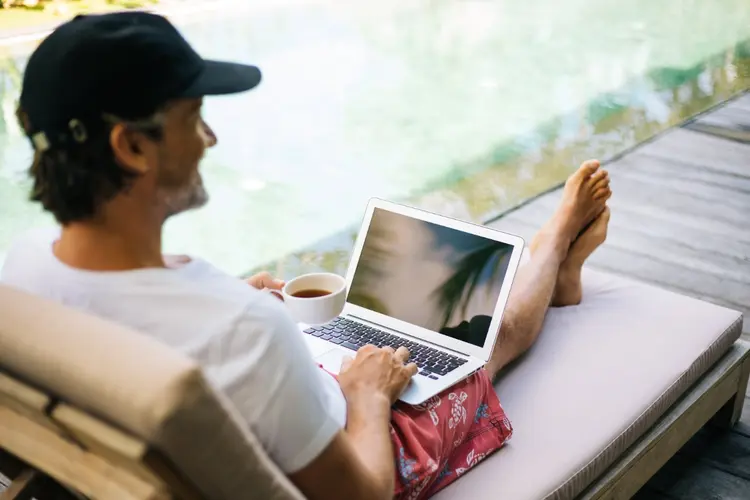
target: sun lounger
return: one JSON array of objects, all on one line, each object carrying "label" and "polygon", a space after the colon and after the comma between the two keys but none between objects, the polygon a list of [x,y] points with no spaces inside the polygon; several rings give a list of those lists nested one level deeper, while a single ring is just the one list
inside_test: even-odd
[{"label": "sun lounger", "polygon": [[436,500],[457,499],[569,500],[575,498],[630,498],[693,434],[718,412],[725,425],[732,425],[739,419],[750,369],[749,344],[738,340],[742,330],[742,316],[738,312],[618,277],[590,271],[584,274],[584,301],[580,306],[550,310],[538,343],[495,386],[516,432],[507,447],[480,464],[477,468],[436,496]]},{"label": "sun lounger", "polygon": [[[516,430],[513,441],[438,495],[437,499],[513,499],[628,498],[711,417],[729,426],[739,418],[750,368],[749,345],[738,340],[743,322],[740,313],[612,276],[591,272],[586,275],[586,300],[581,306],[550,312],[538,344],[504,376],[497,388]],[[301,496],[271,462],[224,398],[210,389],[195,363],[141,334],[0,285],[0,446],[30,467],[91,498],[115,499],[194,498],[217,499],[293,499]],[[19,474],[22,481],[34,480],[33,470]]]},{"label": "sun lounger", "polygon": [[123,500],[173,498],[242,499],[290,499],[301,498],[289,482],[270,461],[248,428],[244,426],[222,396],[211,390],[197,365],[164,345],[138,333],[42,299],[0,285],[0,447],[29,465],[90,498]]}]

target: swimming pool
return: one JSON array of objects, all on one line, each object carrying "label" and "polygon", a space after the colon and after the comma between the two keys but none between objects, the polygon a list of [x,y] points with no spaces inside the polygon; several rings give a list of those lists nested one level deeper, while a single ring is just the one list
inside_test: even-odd
[{"label": "swimming pool", "polygon": [[[212,199],[204,209],[169,220],[165,236],[166,250],[200,255],[237,274],[263,266],[288,277],[310,269],[342,270],[366,201],[372,196],[403,200],[450,215],[480,221],[559,183],[587,156],[605,159],[750,86],[750,4],[745,0],[661,0],[531,0],[524,2],[492,2],[485,0],[384,0],[365,6],[327,0],[282,0],[274,2],[248,1],[175,19],[189,40],[207,57],[233,59],[260,64],[265,80],[257,90],[243,95],[208,99],[205,116],[219,137],[219,145],[208,153],[202,171]],[[13,119],[19,79],[29,47],[9,47],[0,60],[0,260],[14,235],[30,226],[52,224],[27,198],[25,171],[31,154]]]}]

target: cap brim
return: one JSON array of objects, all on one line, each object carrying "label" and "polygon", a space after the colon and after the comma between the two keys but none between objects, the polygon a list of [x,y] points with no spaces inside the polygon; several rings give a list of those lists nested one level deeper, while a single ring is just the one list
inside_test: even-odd
[{"label": "cap brim", "polygon": [[192,85],[182,93],[181,97],[200,97],[210,95],[219,95],[232,94],[247,91],[257,86],[261,81],[262,77],[260,69],[254,66],[228,62],[206,60],[203,71]]}]

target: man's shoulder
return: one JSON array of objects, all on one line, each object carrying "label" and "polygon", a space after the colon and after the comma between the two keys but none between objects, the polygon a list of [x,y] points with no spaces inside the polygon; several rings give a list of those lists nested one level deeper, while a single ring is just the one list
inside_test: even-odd
[{"label": "man's shoulder", "polygon": [[21,232],[13,238],[9,247],[8,255],[21,254],[25,254],[28,250],[35,249],[43,249],[54,242],[60,235],[60,231],[59,227],[53,226],[44,226],[40,227],[35,227]]},{"label": "man's shoulder", "polygon": [[226,273],[203,259],[194,257],[181,268],[152,273],[146,273],[128,283],[120,296],[132,299],[135,295],[143,308],[148,307],[150,314],[166,322],[176,321],[181,324],[192,324],[210,329],[216,328],[226,333],[239,330],[271,333],[288,328],[290,320],[283,302],[268,293],[256,289],[239,278]]},{"label": "man's shoulder", "polygon": [[59,234],[59,229],[55,227],[44,227],[28,230],[18,235],[13,239],[0,269],[0,281],[11,282],[15,280],[17,275],[21,276],[29,274],[33,274],[46,267],[48,258],[51,253],[51,246]]}]

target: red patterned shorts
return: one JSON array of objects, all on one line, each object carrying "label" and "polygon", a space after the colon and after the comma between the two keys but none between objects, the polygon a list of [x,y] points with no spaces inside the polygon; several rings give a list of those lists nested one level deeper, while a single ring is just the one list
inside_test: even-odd
[{"label": "red patterned shorts", "polygon": [[414,406],[399,402],[392,408],[391,435],[394,448],[396,467],[396,483],[395,498],[412,500],[429,497],[444,488],[509,440],[513,432],[511,424],[502,408],[486,370],[481,370],[469,378],[420,405]]}]

